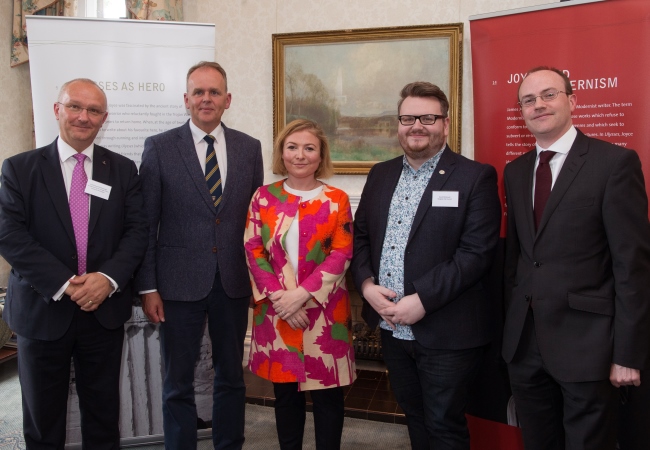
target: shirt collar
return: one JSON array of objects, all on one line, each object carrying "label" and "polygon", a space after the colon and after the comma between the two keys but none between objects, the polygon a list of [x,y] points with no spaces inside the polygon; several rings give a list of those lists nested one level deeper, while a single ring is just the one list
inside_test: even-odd
[{"label": "shirt collar", "polygon": [[[67,143],[59,136],[57,139],[57,147],[59,155],[60,161],[63,163],[71,157],[79,153]],[[94,150],[94,144],[91,144],[88,148],[84,149],[82,153],[87,156],[90,161],[92,162]]]},{"label": "shirt collar", "polygon": [[577,132],[576,128],[572,125],[566,133],[549,147],[550,148],[545,149],[541,147],[536,143],[537,154],[539,157],[539,153],[546,150],[551,151],[558,153],[564,154],[568,153],[575,140],[577,136]]},{"label": "shirt collar", "polygon": [[209,134],[215,138],[216,143],[220,142],[223,138],[224,134],[223,129],[221,122],[219,124],[211,133],[206,133],[194,124],[190,118],[189,124],[193,139],[195,145],[203,141],[206,134]]},{"label": "shirt collar", "polygon": [[404,154],[403,158],[403,168],[410,170],[413,172],[417,172],[421,170],[433,170],[437,164],[441,157],[447,145],[445,143],[440,151],[438,152],[428,160],[426,161],[416,170],[409,164],[408,160]]}]

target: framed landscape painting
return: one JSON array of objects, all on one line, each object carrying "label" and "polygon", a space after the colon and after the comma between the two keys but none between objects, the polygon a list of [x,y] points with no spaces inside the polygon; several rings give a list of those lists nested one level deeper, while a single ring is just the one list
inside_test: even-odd
[{"label": "framed landscape painting", "polygon": [[448,95],[450,124],[448,142],[453,151],[460,152],[461,136],[462,38],[463,23],[453,24],[279,34],[273,36],[274,138],[287,123],[298,118],[308,118],[320,124],[327,134],[336,174],[366,174],[375,163],[403,154],[397,138],[397,104],[402,87],[413,81],[427,81],[437,85]]}]

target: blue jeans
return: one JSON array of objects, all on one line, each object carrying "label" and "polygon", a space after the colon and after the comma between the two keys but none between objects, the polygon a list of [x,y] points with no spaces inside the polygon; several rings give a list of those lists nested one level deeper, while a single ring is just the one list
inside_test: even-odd
[{"label": "blue jeans", "polygon": [[452,350],[427,348],[415,341],[400,340],[392,337],[392,331],[381,330],[383,355],[389,374],[389,380],[398,403],[405,412],[412,449],[418,450],[439,449],[469,450],[470,446],[465,411],[468,400],[468,386],[476,374],[485,354],[487,346],[468,349]]},{"label": "blue jeans", "polygon": [[194,302],[164,301],[165,320],[160,327],[161,346],[164,364],[163,401],[163,421],[165,448],[169,450],[197,449],[197,414],[193,382],[196,363],[199,356],[206,315],[208,319],[208,329],[212,345],[212,361],[215,374],[213,389],[212,432],[214,449],[241,449],[244,442],[245,408],[245,387],[242,364],[245,333],[247,327],[249,298],[228,298],[222,287],[218,272],[212,290],[206,298]]}]

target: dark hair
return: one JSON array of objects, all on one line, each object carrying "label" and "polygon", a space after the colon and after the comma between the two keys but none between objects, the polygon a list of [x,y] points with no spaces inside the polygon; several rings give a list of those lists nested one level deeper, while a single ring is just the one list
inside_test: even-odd
[{"label": "dark hair", "polygon": [[401,98],[398,102],[398,115],[402,104],[407,97],[416,97],[435,98],[440,102],[442,115],[447,116],[449,105],[448,99],[443,91],[437,86],[431,83],[422,81],[418,81],[407,84],[402,90],[400,94]]},{"label": "dark hair", "polygon": [[327,138],[322,128],[317,123],[307,119],[298,119],[287,124],[283,130],[276,137],[273,149],[272,162],[272,167],[273,173],[284,175],[288,173],[282,158],[284,142],[288,136],[294,133],[302,131],[308,131],[319,139],[321,161],[317,170],[314,175],[315,178],[328,178],[332,176],[334,171]]},{"label": "dark hair", "polygon": [[186,82],[187,83],[191,74],[195,71],[199,69],[206,68],[211,68],[219,72],[222,76],[225,82],[226,92],[228,91],[227,86],[227,77],[225,69],[219,64],[215,62],[207,61],[201,61],[190,68],[187,73]]},{"label": "dark hair", "polygon": [[[554,67],[546,66],[538,66],[529,70],[526,75],[519,84],[518,91],[518,96],[519,96],[520,87],[525,79],[532,73],[542,71],[551,71],[559,75],[563,79],[565,86],[565,92],[567,96],[573,94],[573,91],[570,80],[566,73]],[[518,102],[520,100],[518,97]]]}]

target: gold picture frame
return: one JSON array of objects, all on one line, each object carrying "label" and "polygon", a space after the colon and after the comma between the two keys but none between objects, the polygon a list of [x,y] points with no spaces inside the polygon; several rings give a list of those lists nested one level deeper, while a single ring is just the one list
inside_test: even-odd
[{"label": "gold picture frame", "polygon": [[429,81],[439,86],[448,95],[450,124],[448,142],[453,151],[460,153],[461,147],[462,38],[463,23],[452,24],[273,34],[274,138],[288,122],[299,117],[309,118],[319,123],[328,136],[336,174],[367,174],[374,164],[402,154],[397,138],[397,104],[402,87],[412,81]]}]

